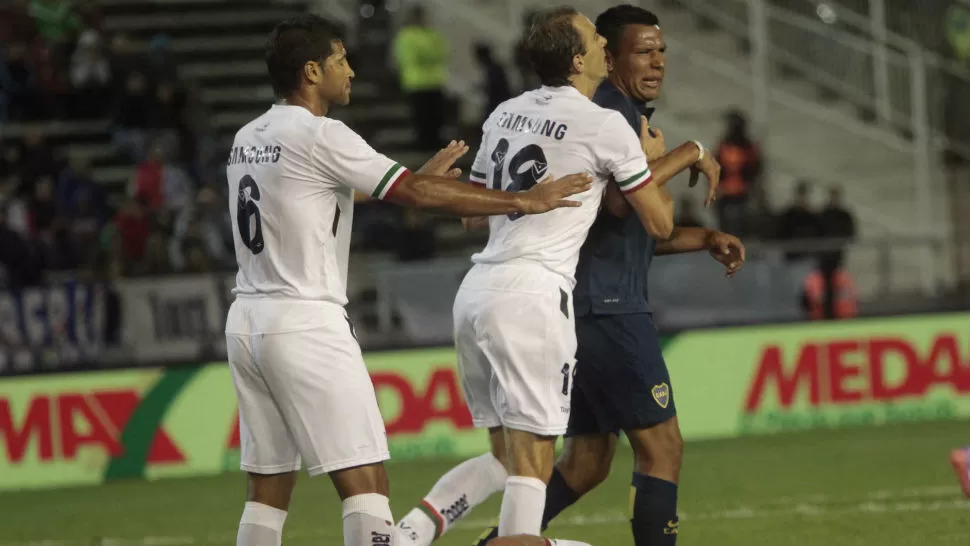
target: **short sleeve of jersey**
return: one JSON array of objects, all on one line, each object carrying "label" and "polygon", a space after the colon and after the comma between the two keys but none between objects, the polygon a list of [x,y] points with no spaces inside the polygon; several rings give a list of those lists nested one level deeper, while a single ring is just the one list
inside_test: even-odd
[{"label": "short sleeve of jersey", "polygon": [[484,140],[483,140],[478,150],[470,171],[469,180],[474,184],[485,186],[487,183],[487,170],[488,166],[487,162],[488,156],[487,149]]},{"label": "short sleeve of jersey", "polygon": [[487,176],[489,155],[487,141],[487,132],[493,117],[491,115],[482,126],[483,137],[470,171],[469,178],[472,183],[479,185],[487,185]]},{"label": "short sleeve of jersey", "polygon": [[322,124],[317,134],[313,149],[313,158],[323,172],[334,181],[377,199],[384,199],[398,182],[410,172],[398,163],[373,149],[364,139],[340,121],[330,120]]},{"label": "short sleeve of jersey", "polygon": [[631,193],[650,183],[652,176],[638,137],[635,132],[620,113],[613,111],[607,114],[599,135],[597,142],[598,151],[605,168],[612,174],[617,184],[624,193]]}]

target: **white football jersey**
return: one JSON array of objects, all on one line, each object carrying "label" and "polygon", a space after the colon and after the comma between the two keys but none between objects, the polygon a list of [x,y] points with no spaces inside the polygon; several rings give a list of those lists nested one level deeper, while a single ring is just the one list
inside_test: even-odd
[{"label": "white football jersey", "polygon": [[296,300],[324,301],[345,305],[354,190],[382,200],[408,171],[398,163],[377,152],[341,121],[315,116],[303,107],[288,105],[275,106],[237,132],[228,162],[229,203],[238,271],[234,293],[241,296]]},{"label": "white football jersey", "polygon": [[626,194],[650,183],[651,174],[638,137],[620,113],[598,106],[572,86],[543,87],[503,102],[483,125],[484,137],[471,171],[472,182],[507,191],[526,191],[548,175],[558,178],[575,173],[587,172],[594,177],[593,189],[567,199],[582,202],[582,207],[560,209],[541,215],[514,215],[492,216],[489,221],[490,233],[486,248],[471,258],[477,264],[522,263],[538,263],[567,278],[572,286],[581,247],[598,212],[606,184],[613,178]]}]

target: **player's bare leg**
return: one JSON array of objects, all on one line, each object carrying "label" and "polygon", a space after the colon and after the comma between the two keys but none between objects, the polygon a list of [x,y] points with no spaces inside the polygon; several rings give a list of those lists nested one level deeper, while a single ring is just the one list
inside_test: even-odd
[{"label": "player's bare leg", "polygon": [[331,472],[329,475],[342,502],[343,533],[345,546],[369,546],[373,544],[396,545],[393,518],[388,502],[389,484],[383,463],[375,463]]},{"label": "player's bare leg", "polygon": [[504,488],[507,476],[505,468],[505,455],[506,451],[505,432],[501,426],[489,429],[490,452],[463,462],[445,474],[422,500],[420,504],[397,523],[397,527],[400,531],[399,536],[415,546],[427,546],[444,534],[459,520],[471,513],[473,508]]},{"label": "player's bare leg", "polygon": [[[545,531],[550,521],[567,508],[579,500],[583,495],[596,487],[608,477],[615,452],[617,437],[612,434],[591,434],[568,437],[564,441],[564,448],[556,464],[546,489],[546,501],[543,512],[541,529]],[[493,544],[493,540],[498,536],[498,526],[492,526],[484,531],[474,546],[482,546]]]},{"label": "player's bare leg", "polygon": [[674,546],[678,531],[677,504],[677,488],[683,453],[683,442],[677,418],[673,418],[652,427],[627,431],[636,456],[633,485],[632,527],[636,546]]},{"label": "player's bare leg", "polygon": [[529,432],[506,429],[506,440],[507,452],[506,469],[508,473],[499,519],[499,536],[505,536],[522,534],[539,536],[541,532],[542,512],[545,504],[546,486],[552,474],[554,463],[556,436],[542,436]]},{"label": "player's bare leg", "polygon": [[249,473],[247,483],[247,500],[240,523],[237,536],[237,546],[277,546],[281,544],[282,531],[296,479],[296,471],[287,473],[267,475]]},{"label": "player's bare leg", "polygon": [[[564,449],[556,464],[556,473],[560,474],[569,488],[578,498],[596,487],[608,478],[616,448],[617,436],[610,434],[591,434],[566,438],[564,442]],[[550,514],[545,521],[551,520],[557,514]]]}]

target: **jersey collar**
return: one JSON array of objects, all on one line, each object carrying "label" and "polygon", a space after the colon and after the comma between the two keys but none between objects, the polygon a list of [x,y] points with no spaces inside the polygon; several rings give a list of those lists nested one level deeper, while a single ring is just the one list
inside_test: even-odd
[{"label": "jersey collar", "polygon": [[633,106],[640,114],[646,116],[649,122],[656,109],[648,106],[648,103],[642,103],[625,94],[609,80],[604,80],[599,87],[598,92],[612,94]]}]

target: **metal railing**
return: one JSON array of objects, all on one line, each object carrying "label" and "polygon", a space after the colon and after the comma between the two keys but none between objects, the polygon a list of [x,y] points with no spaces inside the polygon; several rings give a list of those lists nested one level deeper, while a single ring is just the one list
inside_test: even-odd
[{"label": "metal railing", "polygon": [[[928,249],[932,260],[944,260],[946,243],[942,238],[893,238],[850,241],[825,239],[747,242],[747,264],[734,279],[724,279],[722,267],[704,253],[658,257],[653,262],[650,275],[651,302],[671,329],[744,323],[802,320],[801,295],[806,275],[818,269],[820,255],[844,251],[844,268],[856,281],[862,309],[878,309],[879,313],[933,310],[939,304],[928,298],[893,303],[896,298],[918,292],[921,274],[913,268],[907,255]],[[451,307],[461,279],[473,264],[465,257],[399,264],[375,272],[376,301],[371,312],[376,315],[376,327],[367,333],[375,344],[392,338],[402,342],[426,343],[447,342],[451,339]],[[951,293],[956,284],[956,279],[934,278],[935,293]]]}]

